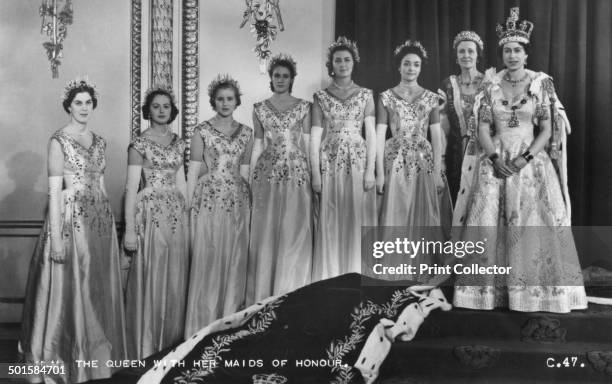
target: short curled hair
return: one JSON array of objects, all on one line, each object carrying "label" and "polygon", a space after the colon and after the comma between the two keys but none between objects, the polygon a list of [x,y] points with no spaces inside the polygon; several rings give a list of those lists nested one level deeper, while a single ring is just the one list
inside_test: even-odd
[{"label": "short curled hair", "polygon": [[328,75],[332,77],[334,76],[333,69],[333,55],[337,52],[342,51],[346,51],[350,53],[353,61],[353,70],[351,76],[354,77],[357,72],[357,65],[359,61],[356,54],[349,46],[345,45],[337,45],[332,48],[328,51],[327,58],[326,67],[328,71]]},{"label": "short curled hair", "polygon": [[236,101],[236,107],[241,106],[241,97],[240,90],[232,82],[228,81],[222,81],[215,84],[212,88],[209,93],[209,102],[212,108],[216,111],[215,106],[215,99],[218,91],[222,89],[229,89],[233,90],[235,95]]},{"label": "short curled hair", "polygon": [[477,58],[477,63],[480,63],[480,61],[483,56],[483,51],[477,43],[472,40],[465,39],[467,40],[460,40],[458,41],[454,50],[456,55],[457,53],[457,49],[459,44],[463,42],[472,42],[476,46]]},{"label": "short curled hair", "polygon": [[170,117],[167,123],[172,123],[176,118],[179,112],[178,108],[175,104],[172,94],[166,90],[162,89],[158,89],[151,92],[147,95],[143,104],[141,108],[143,116],[143,119],[148,120],[150,119],[150,108],[155,96],[160,95],[167,96],[170,101],[171,105],[171,112]]},{"label": "short curled hair", "polygon": [[[531,52],[531,49],[532,47],[530,43],[516,42],[522,46],[526,54],[529,56]],[[497,51],[500,58],[503,58],[503,49],[505,45],[510,43],[512,42],[508,42],[498,47],[497,46]]]},{"label": "short curled hair", "polygon": [[414,54],[418,56],[420,58],[423,65],[427,63],[427,57],[423,55],[423,51],[419,48],[415,46],[404,46],[394,56],[396,68],[397,67],[401,66],[401,63],[404,57],[409,54]]},{"label": "short curled hair", "polygon": [[70,90],[62,102],[62,106],[66,113],[70,113],[69,107],[77,94],[87,92],[91,97],[93,105],[93,109],[96,109],[98,101],[97,98],[96,93],[94,88],[86,84],[82,84],[78,86],[71,89]]},{"label": "short curled hair", "polygon": [[277,67],[283,67],[288,69],[290,73],[291,83],[289,87],[289,93],[291,93],[293,86],[293,82],[297,74],[295,66],[288,60],[284,59],[281,59],[274,62],[270,67],[268,71],[269,76],[271,80],[269,85],[272,92],[274,92],[274,89],[272,79],[272,75],[274,71]]}]

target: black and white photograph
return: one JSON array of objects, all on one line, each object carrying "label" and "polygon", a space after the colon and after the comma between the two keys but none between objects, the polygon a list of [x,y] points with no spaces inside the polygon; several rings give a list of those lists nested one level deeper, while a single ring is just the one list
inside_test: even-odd
[{"label": "black and white photograph", "polygon": [[0,223],[0,383],[89,384],[272,384],[603,383],[612,381],[612,133],[612,0],[1,0],[0,11]]}]

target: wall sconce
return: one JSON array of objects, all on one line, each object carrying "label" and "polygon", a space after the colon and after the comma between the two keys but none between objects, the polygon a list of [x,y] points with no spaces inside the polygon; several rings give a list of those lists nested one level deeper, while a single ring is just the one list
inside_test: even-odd
[{"label": "wall sconce", "polygon": [[[40,16],[42,17],[41,34],[45,33],[50,37],[50,41],[43,43],[43,47],[46,49],[48,58],[51,63],[52,77],[58,79],[58,67],[61,63],[59,58],[63,58],[62,50],[63,48],[63,40],[66,36],[67,30],[66,26],[72,24],[73,20],[73,12],[71,0],[43,0],[42,4],[39,10]],[[62,2],[64,7],[61,7],[61,11],[57,12],[60,7]]]}]

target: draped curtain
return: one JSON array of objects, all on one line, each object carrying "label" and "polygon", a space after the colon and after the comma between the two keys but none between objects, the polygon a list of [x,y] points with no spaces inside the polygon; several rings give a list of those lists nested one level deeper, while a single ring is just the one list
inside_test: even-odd
[{"label": "draped curtain", "polygon": [[479,66],[480,71],[492,66],[503,67],[497,48],[495,25],[499,22],[505,23],[511,7],[520,6],[520,20],[526,19],[536,24],[531,37],[532,51],[528,59],[528,69],[545,72],[553,77],[558,94],[565,106],[572,126],[572,133],[568,139],[568,155],[569,187],[573,210],[573,226],[612,225],[612,125],[609,120],[612,109],[612,59],[611,55],[612,37],[612,1],[606,0],[336,0],[335,36],[346,36],[357,41],[362,59],[354,80],[359,84],[372,89],[378,93],[397,84],[399,80],[398,70],[393,63],[393,49],[408,38],[420,40],[428,51],[429,59],[421,71],[420,84],[431,90],[437,90],[442,79],[459,71],[452,45],[453,38],[461,30],[470,29],[476,31],[486,44]]}]

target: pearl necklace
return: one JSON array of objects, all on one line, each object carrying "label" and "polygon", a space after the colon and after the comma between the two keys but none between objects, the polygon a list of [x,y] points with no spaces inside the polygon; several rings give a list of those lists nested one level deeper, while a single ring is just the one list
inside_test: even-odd
[{"label": "pearl necklace", "polygon": [[351,88],[355,85],[353,81],[351,79],[351,81],[348,85],[343,87],[343,86],[338,85],[334,79],[333,84],[334,86],[340,90],[345,91]]}]

